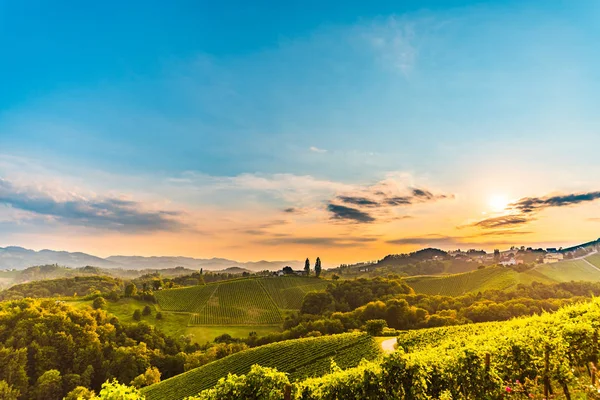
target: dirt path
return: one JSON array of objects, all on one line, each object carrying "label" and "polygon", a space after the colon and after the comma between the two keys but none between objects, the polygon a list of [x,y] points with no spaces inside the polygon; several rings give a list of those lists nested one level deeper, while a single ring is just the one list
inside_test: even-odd
[{"label": "dirt path", "polygon": [[600,271],[600,268],[599,268],[593,264],[588,261],[587,259],[583,258],[582,260],[588,264],[595,269]]},{"label": "dirt path", "polygon": [[397,338],[390,338],[392,339],[388,339],[381,342],[381,347],[383,351],[387,354],[391,353],[395,351],[395,346],[397,342]]}]

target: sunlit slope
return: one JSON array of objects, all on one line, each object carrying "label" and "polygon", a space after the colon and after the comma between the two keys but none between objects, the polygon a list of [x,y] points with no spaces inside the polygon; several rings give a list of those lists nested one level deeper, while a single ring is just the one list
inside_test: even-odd
[{"label": "sunlit slope", "polygon": [[373,338],[363,333],[349,333],[345,334],[292,340],[262,346],[237,353],[166,380],[144,389],[143,393],[148,400],[157,400],[161,399],[178,400],[198,393],[215,385],[221,377],[225,377],[228,373],[241,374],[247,373],[254,364],[276,368],[280,371],[289,373],[290,380],[299,380],[309,377],[320,376],[329,372],[331,368],[331,358],[342,369],[356,366],[362,359],[373,360],[379,357],[381,353],[379,346]]},{"label": "sunlit slope", "polygon": [[440,295],[455,296],[467,293],[483,291],[491,289],[506,289],[521,283],[528,284],[534,281],[543,282],[553,282],[553,280],[535,271],[536,270],[519,273],[511,269],[502,267],[489,267],[484,269],[471,272],[440,277],[423,277],[407,278],[406,283],[413,288],[415,292],[433,295]]},{"label": "sunlit slope", "polygon": [[281,310],[298,310],[306,294],[312,291],[324,290],[328,282],[319,279],[306,277],[267,277],[261,278],[240,279],[186,288],[162,290],[155,294],[159,306],[162,310],[190,314],[189,325],[273,325],[282,323]]},{"label": "sunlit slope", "polygon": [[541,265],[534,270],[558,282],[577,281],[590,281],[595,282],[600,281],[600,270],[592,265],[590,264],[590,260],[580,260],[568,260],[556,263]]}]

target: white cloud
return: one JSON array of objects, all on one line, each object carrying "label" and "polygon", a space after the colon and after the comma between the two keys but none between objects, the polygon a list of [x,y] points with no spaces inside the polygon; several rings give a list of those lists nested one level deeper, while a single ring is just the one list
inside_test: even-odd
[{"label": "white cloud", "polygon": [[322,149],[314,146],[309,147],[310,151],[318,153],[326,153],[327,151],[326,149]]}]

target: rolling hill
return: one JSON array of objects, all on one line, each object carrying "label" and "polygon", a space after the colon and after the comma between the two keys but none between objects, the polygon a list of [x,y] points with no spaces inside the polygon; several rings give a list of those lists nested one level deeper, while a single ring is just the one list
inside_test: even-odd
[{"label": "rolling hill", "polygon": [[163,269],[181,267],[197,270],[203,269],[207,270],[218,271],[236,267],[243,268],[251,271],[278,270],[288,265],[297,270],[303,266],[303,262],[294,260],[243,262],[221,258],[204,259],[188,257],[169,257],[165,256],[153,257],[129,256],[112,256],[103,258],[80,252],[55,251],[46,249],[37,251],[15,246],[0,247],[0,269],[24,269],[33,266],[55,264],[72,268],[79,268],[87,266],[106,268],[115,268],[139,270],[144,269]]},{"label": "rolling hill", "polygon": [[460,274],[441,276],[423,276],[406,278],[406,283],[418,293],[453,296],[483,291],[492,289],[505,290],[520,284],[530,284],[534,282],[549,283],[576,281],[587,281],[596,282],[600,281],[600,269],[596,267],[600,262],[600,256],[593,255],[586,259],[568,260],[552,264],[541,264],[532,269],[522,272],[518,272],[510,268],[495,266]]},{"label": "rolling hill", "polygon": [[381,350],[375,339],[363,333],[348,333],[344,334],[292,340],[270,344],[250,349],[231,355],[143,389],[143,393],[147,400],[157,400],[161,399],[178,400],[198,393],[215,385],[219,379],[230,373],[235,374],[246,374],[252,365],[257,364],[263,366],[276,368],[280,371],[289,373],[290,380],[294,381],[306,378],[319,376],[330,372],[332,358],[341,369],[355,367],[362,359],[373,360],[378,358],[381,354]]},{"label": "rolling hill", "polygon": [[298,310],[304,297],[308,292],[322,290],[327,286],[327,282],[316,278],[291,277],[274,277],[239,279],[226,281],[200,286],[164,290],[154,293],[161,310],[169,312],[186,313],[190,315],[189,325],[275,325],[283,322],[282,311],[289,310]]}]

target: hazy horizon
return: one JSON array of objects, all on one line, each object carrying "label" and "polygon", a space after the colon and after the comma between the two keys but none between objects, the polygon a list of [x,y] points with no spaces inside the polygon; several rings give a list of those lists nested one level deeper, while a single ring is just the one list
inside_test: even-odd
[{"label": "hazy horizon", "polygon": [[0,68],[0,245],[83,252],[103,257],[111,255],[218,257],[241,261],[322,259],[326,265],[364,261],[427,247],[493,250],[513,246],[564,247],[600,238],[599,128],[600,58],[594,37],[600,37],[600,4],[590,1],[571,3],[555,0],[543,2],[377,2],[250,4],[235,2],[181,6],[154,2],[85,4],[49,3],[32,10],[19,2],[0,3],[0,41],[5,59]]}]

